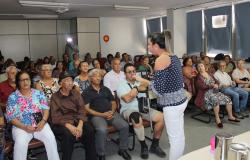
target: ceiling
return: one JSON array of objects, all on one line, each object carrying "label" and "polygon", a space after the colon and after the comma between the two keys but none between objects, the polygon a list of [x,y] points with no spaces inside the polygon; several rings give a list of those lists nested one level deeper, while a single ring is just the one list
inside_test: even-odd
[{"label": "ceiling", "polygon": [[[61,3],[69,3],[69,11],[62,14],[59,14],[49,9],[37,7],[25,7],[20,5],[18,0],[0,0],[0,19],[17,19],[22,18],[21,14],[32,14],[53,15],[58,14],[60,19],[66,19],[76,17],[153,17],[157,16],[166,15],[166,9],[173,8],[177,8],[184,7],[192,5],[198,5],[204,3],[210,2],[214,2],[217,0],[31,0],[34,1],[41,1]],[[150,7],[150,10],[130,11],[126,11],[116,10],[112,7],[114,4],[118,5],[139,6],[143,6]]]}]

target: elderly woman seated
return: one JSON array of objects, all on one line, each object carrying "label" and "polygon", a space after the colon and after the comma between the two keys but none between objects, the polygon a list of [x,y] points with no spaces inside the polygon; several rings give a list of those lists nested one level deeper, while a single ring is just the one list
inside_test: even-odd
[{"label": "elderly woman seated", "polygon": [[226,105],[226,109],[228,113],[228,120],[231,121],[236,122],[240,122],[240,120],[239,120],[233,116],[232,111],[232,103],[230,98],[219,91],[218,85],[212,76],[211,76],[205,71],[205,67],[203,63],[198,63],[197,65],[197,69],[199,73],[197,77],[196,82],[198,92],[195,100],[195,104],[199,107],[204,107],[208,110],[213,109],[215,116],[216,123],[218,128],[223,128],[223,125],[220,119],[219,115],[220,105]]},{"label": "elderly woman seated", "polygon": [[225,72],[226,72],[230,75],[231,75],[233,71],[236,67],[235,63],[232,61],[230,56],[229,55],[225,55],[224,58],[225,63],[226,61],[226,67]]},{"label": "elderly woman seated", "polygon": [[58,91],[60,87],[58,83],[58,79],[56,78],[52,78],[52,65],[48,64],[43,64],[41,67],[41,78],[38,82],[37,84],[36,82],[35,88],[43,92],[44,92],[44,93],[47,98],[47,99],[49,103],[52,95],[52,94]]},{"label": "elderly woman seated", "polygon": [[237,68],[233,70],[232,77],[234,81],[238,84],[238,86],[247,91],[250,92],[250,75],[246,68],[245,70],[244,64],[245,66],[245,61],[242,59],[241,59],[237,61]]},{"label": "elderly woman seated", "polygon": [[28,145],[31,140],[35,138],[43,142],[45,146],[47,152],[48,160],[59,160],[59,157],[57,149],[57,144],[53,133],[50,127],[47,123],[47,121],[49,114],[49,109],[45,95],[41,91],[37,90],[31,88],[31,80],[29,75],[26,71],[22,71],[16,74],[16,84],[17,90],[10,95],[7,102],[6,115],[7,121],[12,123],[13,127],[12,129],[13,139],[15,141],[14,146],[14,160],[27,160],[27,155]]}]

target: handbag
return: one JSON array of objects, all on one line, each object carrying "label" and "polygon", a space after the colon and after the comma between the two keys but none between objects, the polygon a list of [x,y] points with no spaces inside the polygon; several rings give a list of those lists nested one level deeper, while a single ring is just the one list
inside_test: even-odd
[{"label": "handbag", "polygon": [[[137,95],[136,98],[138,102],[138,106],[139,112],[144,113],[148,113],[149,111],[148,107],[147,109],[148,103],[147,98],[145,97],[140,97],[140,99]],[[128,84],[132,91],[132,89],[133,89],[131,85],[128,83]]]},{"label": "handbag", "polygon": [[37,113],[32,113],[32,115],[37,125],[43,118],[43,116],[41,112],[35,112]]}]

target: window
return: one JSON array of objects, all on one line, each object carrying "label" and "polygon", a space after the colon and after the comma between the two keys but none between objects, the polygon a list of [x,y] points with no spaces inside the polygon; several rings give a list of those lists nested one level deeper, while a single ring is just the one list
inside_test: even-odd
[{"label": "window", "polygon": [[[207,34],[207,45],[208,53],[211,55],[215,55],[219,53],[227,53],[227,54],[231,52],[231,38],[232,40],[231,33],[231,22],[232,24],[231,17],[231,6],[226,6],[224,7],[216,8],[205,10],[205,22]],[[214,27],[212,21],[213,17],[215,16],[219,16],[222,15],[227,17],[226,26],[227,27],[218,28]]]},{"label": "window", "polygon": [[149,34],[152,33],[157,32],[161,32],[161,25],[160,18],[153,18],[155,19],[151,19],[147,20],[147,30]]},{"label": "window", "polygon": [[191,12],[187,13],[187,54],[189,54],[198,53],[202,51],[202,11],[194,11],[196,12]]},{"label": "window", "polygon": [[250,56],[250,46],[249,42],[250,38],[250,23],[249,18],[250,12],[249,7],[250,9],[250,3],[248,2],[244,3],[242,3],[235,5],[235,9],[236,27],[236,57],[247,58]]},{"label": "window", "polygon": [[167,16],[163,16],[165,17],[162,17],[162,24],[163,30],[167,30]]},{"label": "window", "polygon": [[165,16],[163,17],[161,17],[150,19],[147,20],[147,33],[150,34],[156,32],[162,32],[162,31],[167,29],[167,17]]}]

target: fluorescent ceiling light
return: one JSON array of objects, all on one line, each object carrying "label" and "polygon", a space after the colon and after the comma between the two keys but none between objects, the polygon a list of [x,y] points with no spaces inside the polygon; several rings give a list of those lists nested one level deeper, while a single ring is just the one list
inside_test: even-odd
[{"label": "fluorescent ceiling light", "polygon": [[54,15],[40,14],[0,14],[0,16],[4,16],[8,17],[11,16],[16,17],[16,16],[20,17],[19,16],[24,18],[31,19],[57,19],[58,17],[58,15]]},{"label": "fluorescent ceiling light", "polygon": [[149,10],[150,8],[151,7],[139,6],[131,6],[117,5],[112,6],[117,10]]},{"label": "fluorescent ceiling light", "polygon": [[57,19],[58,17],[58,15],[54,15],[40,14],[23,14],[24,18],[31,19]]},{"label": "fluorescent ceiling light", "polygon": [[39,7],[53,7],[58,8],[67,7],[70,5],[67,3],[60,3],[50,2],[34,1],[21,1],[23,0],[19,1],[19,3],[23,6]]}]

